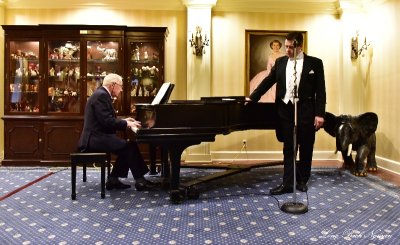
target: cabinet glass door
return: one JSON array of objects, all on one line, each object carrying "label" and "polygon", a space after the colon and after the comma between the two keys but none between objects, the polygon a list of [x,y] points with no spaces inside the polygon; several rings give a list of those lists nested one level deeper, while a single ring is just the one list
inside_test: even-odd
[{"label": "cabinet glass door", "polygon": [[[91,96],[98,87],[102,86],[103,80],[106,75],[110,73],[115,73],[122,76],[119,72],[119,67],[118,52],[120,43],[117,41],[97,41],[87,41],[87,97]],[[114,107],[117,113],[122,111],[122,91],[118,98],[114,98]]]},{"label": "cabinet glass door", "polygon": [[135,113],[135,104],[143,102],[151,102],[151,101],[157,93],[161,85],[163,78],[162,76],[163,72],[163,68],[160,62],[161,57],[160,56],[162,51],[159,42],[151,42],[129,41],[129,47],[130,55],[129,66],[130,92],[130,112]]},{"label": "cabinet glass door", "polygon": [[39,41],[11,41],[9,44],[10,55],[8,71],[6,71],[9,75],[9,95],[10,103],[8,108],[10,112],[33,113],[39,113],[39,89],[41,77],[39,73]]},{"label": "cabinet glass door", "polygon": [[48,61],[48,112],[61,112],[80,113],[80,42],[76,40],[75,41],[65,40],[54,40],[48,42],[48,51],[47,49]]}]

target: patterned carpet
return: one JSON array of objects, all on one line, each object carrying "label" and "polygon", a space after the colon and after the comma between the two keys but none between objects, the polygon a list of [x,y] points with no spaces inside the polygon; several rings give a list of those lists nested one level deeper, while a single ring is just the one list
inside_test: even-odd
[{"label": "patterned carpet", "polygon": [[[200,195],[199,200],[188,200],[178,205],[171,204],[168,193],[162,190],[138,192],[133,188],[122,191],[107,191],[105,199],[100,199],[100,172],[96,169],[88,170],[88,183],[81,182],[81,170],[77,173],[77,201],[71,201],[70,169],[23,169],[2,167],[0,173],[0,244],[178,244],[397,244],[400,238],[400,191],[395,187],[373,176],[359,178],[335,169],[314,169],[309,185],[308,197],[306,193],[298,193],[296,200],[308,204],[309,212],[301,215],[284,214],[279,208],[283,203],[292,201],[293,195],[289,194],[276,197],[267,196],[269,190],[280,183],[281,168],[259,168],[199,185]],[[182,169],[183,181],[221,170],[199,169]],[[133,184],[131,176],[124,181]],[[148,177],[154,181],[158,181],[160,177]]]}]

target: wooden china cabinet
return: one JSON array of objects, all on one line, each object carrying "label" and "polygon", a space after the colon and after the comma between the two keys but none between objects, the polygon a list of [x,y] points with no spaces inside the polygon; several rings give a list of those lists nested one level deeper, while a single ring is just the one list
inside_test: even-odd
[{"label": "wooden china cabinet", "polygon": [[[110,73],[120,74],[124,79],[123,91],[113,104],[119,117],[134,116],[136,103],[150,103],[164,81],[164,54],[165,40],[168,32],[166,27],[137,27],[115,26],[71,25],[2,25],[5,32],[5,71],[4,122],[5,154],[2,165],[10,165],[63,166],[69,164],[69,153],[76,151],[77,144],[83,125],[84,110],[87,99],[102,83],[104,77]],[[121,137],[132,137],[129,132],[121,134]],[[143,152],[146,157],[149,153]],[[147,151],[147,147],[142,148]]]}]

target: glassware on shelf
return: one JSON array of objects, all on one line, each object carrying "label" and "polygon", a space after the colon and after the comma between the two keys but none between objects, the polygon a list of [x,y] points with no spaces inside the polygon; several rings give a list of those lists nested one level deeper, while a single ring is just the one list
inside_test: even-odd
[{"label": "glassware on shelf", "polygon": [[[129,77],[131,78],[130,87],[130,97],[153,97],[155,96],[160,85],[160,77],[159,56],[160,52],[159,47],[157,42],[129,42],[131,58],[130,61],[130,72]],[[135,101],[139,101],[142,99],[136,98]]]},{"label": "glassware on shelf", "polygon": [[[87,97],[92,95],[96,89],[102,86],[104,77],[108,74],[113,73],[118,73],[119,69],[118,51],[120,46],[120,41],[98,40],[93,41],[87,41],[87,53],[86,51],[87,62],[86,66],[87,68],[86,81],[87,93],[86,91]],[[117,98],[114,104],[117,111],[122,111],[122,105],[121,98]]]},{"label": "glassware on shelf", "polygon": [[10,103],[9,112],[21,112],[26,113],[39,112],[39,96],[38,94],[40,81],[39,64],[39,41],[10,41],[10,61],[8,69],[9,79],[9,93]]},{"label": "glassware on shelf", "polygon": [[80,113],[80,75],[80,49],[81,49],[79,40],[53,40],[48,42],[48,75],[49,79],[48,84],[48,112],[58,112]]}]

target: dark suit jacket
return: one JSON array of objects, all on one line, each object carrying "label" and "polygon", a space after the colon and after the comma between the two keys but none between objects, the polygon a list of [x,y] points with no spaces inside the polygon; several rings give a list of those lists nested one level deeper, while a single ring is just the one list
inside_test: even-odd
[{"label": "dark suit jacket", "polygon": [[[298,89],[298,95],[299,99],[298,103],[298,107],[302,112],[301,118],[314,122],[314,117],[317,116],[324,117],[325,113],[326,98],[325,85],[324,70],[322,61],[314,57],[304,54],[303,68]],[[286,91],[286,68],[288,60],[288,56],[284,56],[277,59],[273,68],[272,68],[270,73],[253,92],[250,96],[251,101],[258,101],[263,94],[274,84],[276,83],[276,100],[280,100],[284,98]]]},{"label": "dark suit jacket", "polygon": [[92,151],[111,152],[113,153],[123,148],[126,144],[125,140],[119,138],[116,134],[116,130],[125,130],[127,127],[127,121],[117,118],[113,106],[111,96],[104,87],[99,87],[88,100],[86,104],[84,118],[84,125],[78,146],[79,150],[84,151]]},{"label": "dark suit jacket", "polygon": [[[297,117],[299,125],[309,125],[308,128],[314,123],[315,116],[325,117],[325,112],[326,98],[324,72],[323,64],[320,59],[304,54],[303,67],[298,90]],[[283,123],[293,122],[293,113],[282,106],[284,102],[279,102],[284,98],[286,91],[286,68],[288,60],[288,56],[284,56],[277,59],[269,74],[249,96],[252,101],[258,101],[263,94],[276,83],[276,93],[277,111],[280,121],[277,125],[276,132],[277,139],[281,142],[285,141],[282,128]]]}]

